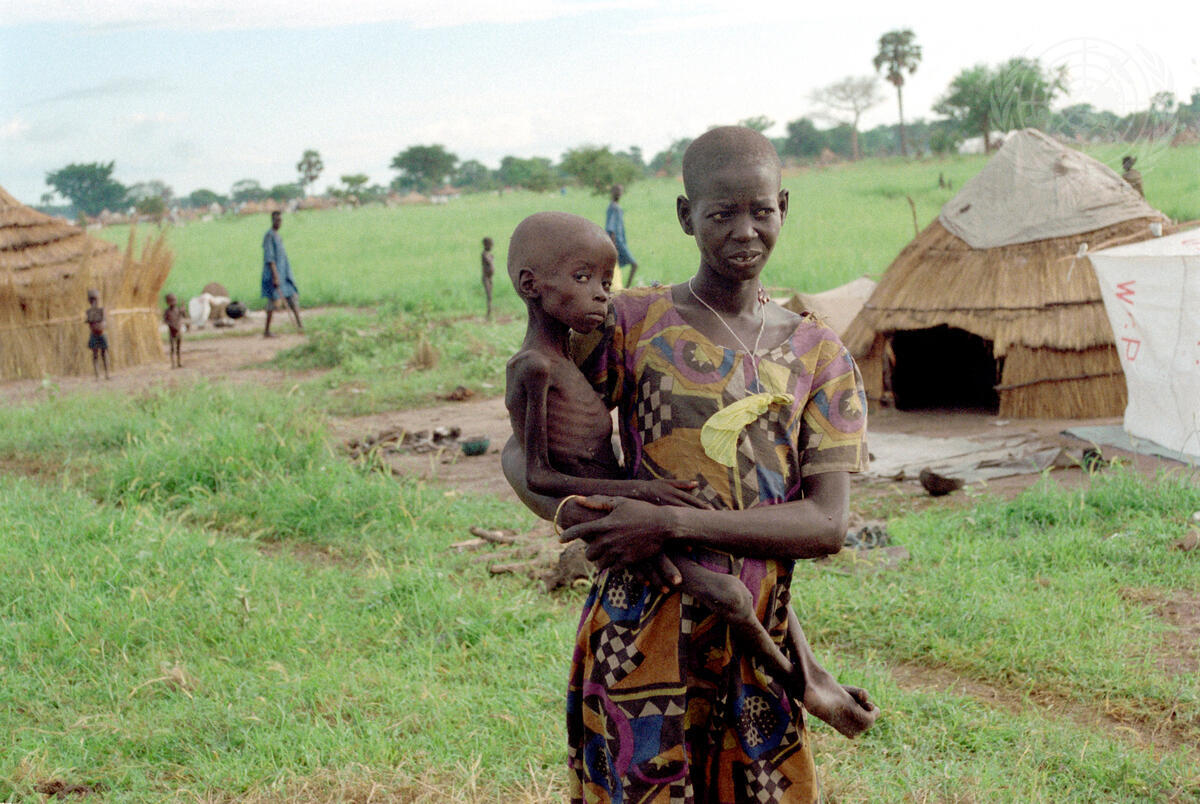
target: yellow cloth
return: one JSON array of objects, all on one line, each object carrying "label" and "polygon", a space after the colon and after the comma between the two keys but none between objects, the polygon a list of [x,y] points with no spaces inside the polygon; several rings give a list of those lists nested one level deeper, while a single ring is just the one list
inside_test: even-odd
[{"label": "yellow cloth", "polygon": [[738,438],[743,429],[768,410],[771,404],[790,406],[795,400],[791,394],[762,392],[741,399],[719,410],[706,420],[701,429],[700,441],[705,453],[716,462],[731,468],[737,464],[736,458]]}]

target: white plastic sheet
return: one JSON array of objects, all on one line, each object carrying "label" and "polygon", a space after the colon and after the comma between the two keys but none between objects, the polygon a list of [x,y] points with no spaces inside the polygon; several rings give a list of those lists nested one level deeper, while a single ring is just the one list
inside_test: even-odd
[{"label": "white plastic sheet", "polygon": [[1200,456],[1200,228],[1097,252],[1091,255],[1126,377],[1129,397],[1123,425],[1132,437],[1148,439],[1170,449],[1193,457]]}]

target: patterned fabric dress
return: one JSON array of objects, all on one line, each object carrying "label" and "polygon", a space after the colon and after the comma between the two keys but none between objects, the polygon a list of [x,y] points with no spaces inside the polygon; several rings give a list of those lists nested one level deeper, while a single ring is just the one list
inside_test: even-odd
[{"label": "patterned fabric dress", "polygon": [[[817,800],[818,788],[800,706],[755,658],[742,657],[732,644],[728,626],[686,593],[660,594],[627,571],[602,572],[585,603],[573,656],[567,704],[572,801],[674,804],[725,802],[809,802]],[[697,480],[699,495],[716,507],[737,509],[798,499],[803,476],[832,471],[861,471],[865,466],[865,396],[857,368],[834,332],[807,315],[783,343],[760,351],[759,389],[749,355],[715,345],[681,319],[667,287],[627,291],[617,296],[599,342],[584,346],[583,371],[618,410],[626,464],[634,477]],[[737,575],[751,591],[759,618],[778,642],[784,642],[793,561],[734,557],[719,551],[697,549],[689,555],[711,569]],[[719,409],[760,390],[793,394],[791,406],[776,404],[745,429],[738,442],[737,466],[731,469],[707,457],[700,444],[701,426]]]}]

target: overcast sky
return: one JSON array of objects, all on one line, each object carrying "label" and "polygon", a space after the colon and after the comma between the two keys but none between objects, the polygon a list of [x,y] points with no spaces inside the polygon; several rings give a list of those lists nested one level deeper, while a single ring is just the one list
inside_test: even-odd
[{"label": "overcast sky", "polygon": [[[361,0],[352,3],[297,1],[0,0],[0,184],[21,200],[36,204],[47,189],[44,174],[73,162],[116,161],[115,178],[126,184],[161,179],[181,195],[203,186],[225,194],[234,181],[253,177],[265,186],[294,181],[301,151],[315,147],[326,162],[319,190],[348,173],[367,172],[372,182],[389,183],[391,157],[412,144],[442,143],[459,157],[497,166],[503,155],[560,157],[567,148],[585,144],[641,147],[648,158],[677,138],[696,135],[711,125],[763,114],[778,122],[768,134],[781,136],[786,122],[813,112],[810,92],[847,75],[870,75],[878,38],[884,31],[910,26],[924,50],[923,61],[905,86],[905,118],[932,117],[930,107],[961,68],[1023,55],[1069,68],[1070,102],[1088,102],[1121,114],[1145,108],[1152,93],[1166,89],[1185,99],[1200,83],[1200,13],[1195,2],[1148,3],[1101,15],[1044,2],[846,3],[608,0]],[[863,127],[896,121],[896,93],[886,84],[887,100],[868,114]]]}]

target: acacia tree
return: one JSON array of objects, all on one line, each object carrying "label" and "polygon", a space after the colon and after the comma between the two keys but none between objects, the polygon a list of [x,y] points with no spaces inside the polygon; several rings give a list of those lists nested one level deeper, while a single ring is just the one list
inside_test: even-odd
[{"label": "acacia tree", "polygon": [[298,183],[301,190],[301,195],[305,195],[305,190],[315,182],[325,167],[318,151],[314,149],[309,149],[304,151],[300,160],[295,167],[300,175]]},{"label": "acacia tree", "polygon": [[853,159],[857,161],[861,157],[858,139],[858,129],[861,116],[864,112],[882,102],[883,98],[877,78],[872,76],[844,78],[812,93],[811,100],[816,104],[826,108],[825,116],[839,122],[848,122],[843,118],[848,116],[851,129],[851,150]]},{"label": "acacia tree", "polygon": [[442,144],[433,145],[415,145],[396,155],[390,164],[391,168],[400,171],[398,182],[399,186],[414,188],[421,192],[443,185],[454,172],[459,158],[454,154],[446,151]]},{"label": "acacia tree", "polygon": [[749,128],[760,133],[764,133],[774,125],[775,121],[764,115],[759,115],[739,120],[737,125]]},{"label": "acacia tree", "polygon": [[898,29],[883,34],[878,41],[878,51],[872,62],[877,72],[886,69],[885,79],[896,87],[898,101],[901,155],[907,155],[907,146],[903,112],[902,89],[905,82],[904,73],[914,74],[922,56],[922,48],[915,40],[915,33],[910,29]]},{"label": "acacia tree", "polygon": [[115,162],[103,163],[70,164],[63,168],[46,174],[46,183],[64,198],[70,200],[77,210],[93,217],[106,209],[113,210],[122,206],[125,202],[127,191],[126,187],[112,178]]},{"label": "acacia tree", "polygon": [[608,147],[583,146],[566,151],[559,166],[562,173],[572,177],[582,186],[590,187],[595,195],[604,194],[616,184],[631,184],[641,172],[637,165],[628,157],[612,153]]}]

